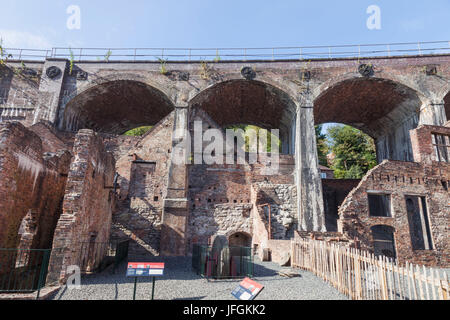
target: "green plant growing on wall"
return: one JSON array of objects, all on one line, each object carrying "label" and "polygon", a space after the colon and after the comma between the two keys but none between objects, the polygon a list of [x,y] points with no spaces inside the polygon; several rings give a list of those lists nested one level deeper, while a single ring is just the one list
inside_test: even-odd
[{"label": "green plant growing on wall", "polygon": [[200,75],[202,79],[206,80],[210,78],[209,69],[209,67],[206,61],[201,61],[201,71]]},{"label": "green plant growing on wall", "polygon": [[160,74],[164,75],[168,72],[166,67],[167,61],[167,60],[160,58],[158,58],[158,60],[160,63]]},{"label": "green plant growing on wall", "polygon": [[14,74],[19,75],[17,76],[22,75],[23,75],[23,73],[26,68],[25,62],[21,61],[21,66],[19,67],[14,67],[13,70]]},{"label": "green plant growing on wall", "polygon": [[7,54],[4,48],[3,47],[3,40],[4,39],[0,38],[0,66],[4,66],[9,58],[12,58],[12,54]]},{"label": "green plant growing on wall", "polygon": [[104,60],[107,62],[109,62],[109,60],[112,54],[112,51],[110,50],[108,50],[104,57]]},{"label": "green plant growing on wall", "polygon": [[214,59],[214,63],[215,61],[216,63],[220,61],[221,61],[221,57],[219,55],[218,50],[216,50],[216,55]]},{"label": "green plant growing on wall", "polygon": [[69,50],[70,55],[69,64],[69,75],[72,75],[74,64],[74,56],[73,52],[70,47]]}]

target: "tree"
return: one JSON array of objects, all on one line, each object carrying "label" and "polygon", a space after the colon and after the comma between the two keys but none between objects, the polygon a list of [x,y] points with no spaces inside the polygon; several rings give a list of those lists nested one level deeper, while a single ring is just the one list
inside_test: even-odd
[{"label": "tree", "polygon": [[131,136],[141,136],[148,132],[153,126],[141,126],[143,127],[138,127],[130,130],[124,133],[124,135]]},{"label": "tree", "polygon": [[323,132],[322,134],[322,125],[318,125],[315,127],[316,139],[317,148],[319,164],[324,166],[328,166],[327,156],[328,152],[327,137]]},{"label": "tree", "polygon": [[336,125],[328,129],[328,134],[330,138],[330,150],[334,153],[335,157],[333,161],[332,168],[334,171],[335,178],[348,178],[359,179],[363,177],[365,173],[377,164],[376,160],[375,145],[372,138],[358,130],[350,126],[344,125]]}]

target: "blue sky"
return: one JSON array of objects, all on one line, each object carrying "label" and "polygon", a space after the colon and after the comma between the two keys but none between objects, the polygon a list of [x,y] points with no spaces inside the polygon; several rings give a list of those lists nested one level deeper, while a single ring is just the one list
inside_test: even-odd
[{"label": "blue sky", "polygon": [[[202,0],[150,0],[109,1],[99,0],[38,0],[2,0],[0,26],[0,34],[6,47],[37,48],[49,48],[53,46],[92,47],[253,47],[324,45],[450,40],[450,0],[417,1],[409,0],[348,0],[334,1],[314,0],[310,1],[294,0],[263,1],[243,0],[212,1]],[[381,10],[381,30],[370,30],[365,26],[369,15],[365,12],[369,5],[378,5]],[[70,15],[65,12],[70,5],[78,5],[81,11],[81,28],[77,30],[69,30],[65,24]]]}]

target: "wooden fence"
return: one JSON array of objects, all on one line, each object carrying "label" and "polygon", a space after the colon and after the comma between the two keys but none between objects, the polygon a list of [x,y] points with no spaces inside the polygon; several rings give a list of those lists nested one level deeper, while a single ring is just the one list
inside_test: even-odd
[{"label": "wooden fence", "polygon": [[310,271],[328,282],[344,294],[355,300],[449,300],[449,284],[447,275],[444,271],[406,263],[403,267],[393,260],[383,256],[376,257],[369,252],[316,240],[310,239],[297,239],[292,241],[291,254],[292,267]]}]

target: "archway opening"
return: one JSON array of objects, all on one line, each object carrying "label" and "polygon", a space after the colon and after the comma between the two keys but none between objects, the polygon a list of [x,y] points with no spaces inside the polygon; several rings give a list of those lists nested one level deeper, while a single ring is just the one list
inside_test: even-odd
[{"label": "archway opening", "polygon": [[252,241],[251,236],[243,232],[238,232],[231,234],[228,238],[228,243],[230,247],[251,247],[251,243]]},{"label": "archway opening", "polygon": [[123,134],[129,130],[143,126],[153,126],[175,109],[172,103],[165,94],[153,87],[141,82],[128,80],[117,80],[98,85],[86,90],[67,103],[60,121],[60,126],[63,130],[72,131],[76,131],[80,129],[92,129],[98,132],[114,134]]},{"label": "archway opening", "polygon": [[296,112],[296,107],[294,103],[287,93],[269,84],[263,82],[252,80],[231,80],[219,83],[205,90],[197,95],[190,103],[190,108],[198,108],[202,110],[219,126],[224,129],[239,124],[252,125],[267,130],[278,129],[281,147],[281,152],[285,154],[294,154],[294,132],[293,128]]},{"label": "archway opening", "polygon": [[319,169],[322,180],[322,185],[325,219],[326,227],[328,231],[337,231],[338,210],[347,196],[359,183],[365,174],[377,164],[374,140],[370,136],[355,128],[347,125],[334,123],[316,126],[316,137],[319,162]]},{"label": "archway opening", "polygon": [[376,140],[377,158],[379,162],[385,159],[408,161],[413,161],[412,150],[409,131],[417,126],[419,122],[418,111],[421,105],[421,101],[416,92],[410,88],[390,80],[375,78],[355,78],[340,82],[326,90],[315,99],[314,107],[315,124],[334,123],[346,124],[362,131]]}]

